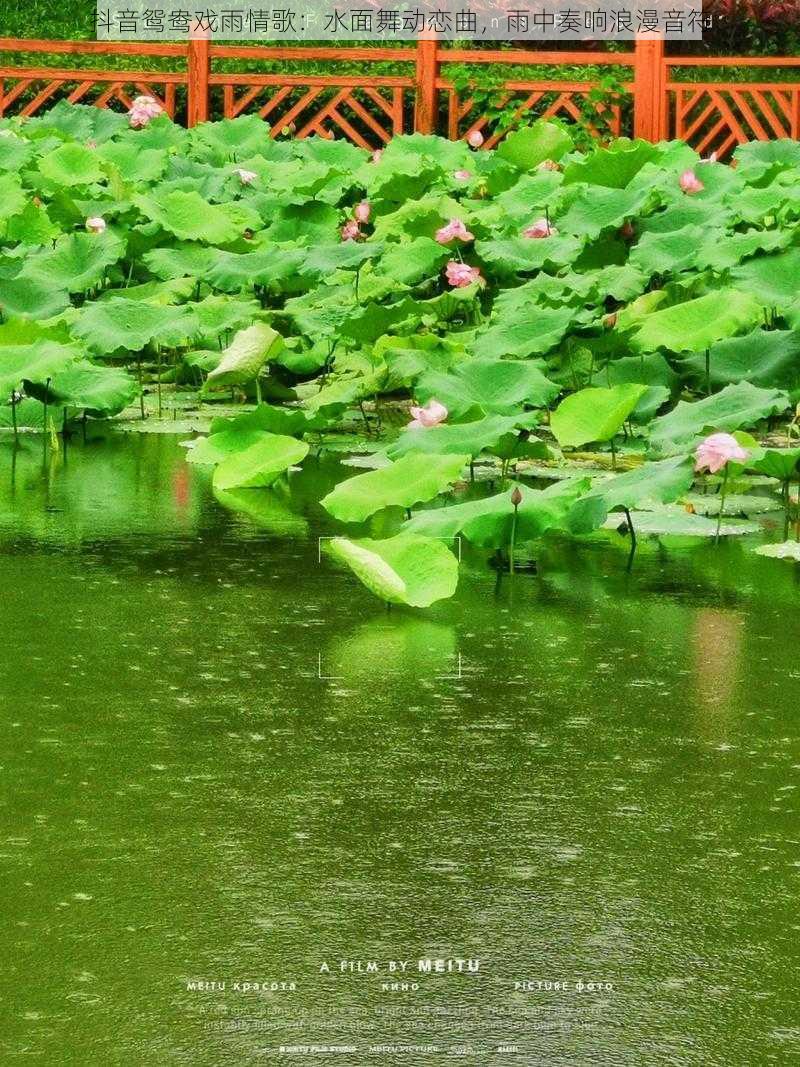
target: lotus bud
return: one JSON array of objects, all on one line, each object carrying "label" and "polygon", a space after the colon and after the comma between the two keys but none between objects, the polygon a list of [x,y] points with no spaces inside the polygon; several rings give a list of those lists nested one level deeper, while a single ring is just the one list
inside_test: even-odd
[{"label": "lotus bud", "polygon": [[93,216],[86,219],[85,227],[88,232],[96,234],[99,234],[105,231],[107,227],[105,220],[100,216]]},{"label": "lotus bud", "polygon": [[468,134],[467,139],[468,144],[474,149],[479,149],[484,143],[484,137],[480,130],[475,129]]},{"label": "lotus bud", "polygon": [[511,501],[515,509],[518,508],[522,501],[522,495],[518,487],[515,487],[511,495]]}]

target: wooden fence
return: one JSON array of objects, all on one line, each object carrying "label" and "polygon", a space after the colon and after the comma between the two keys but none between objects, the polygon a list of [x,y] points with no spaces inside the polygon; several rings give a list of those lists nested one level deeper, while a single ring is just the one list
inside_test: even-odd
[{"label": "wooden fence", "polygon": [[[738,144],[751,139],[800,138],[800,57],[736,57],[694,58],[666,56],[662,41],[639,40],[631,50],[621,53],[457,49],[426,40],[410,47],[277,47],[218,45],[197,39],[187,44],[26,40],[0,38],[0,116],[32,116],[61,99],[126,109],[135,95],[145,92],[157,98],[174,119],[193,125],[206,119],[256,113],[269,122],[272,136],[343,136],[362,147],[376,148],[403,132],[444,133],[455,140],[480,129],[489,148],[503,135],[492,127],[482,95],[459,92],[451,75],[455,67],[495,65],[519,68],[495,88],[505,106],[530,119],[554,116],[591,122],[593,110],[603,121],[598,127],[651,140],[679,137],[704,153],[714,151],[724,158]],[[620,73],[621,98],[611,104],[595,98],[598,81],[520,78],[518,69],[544,67],[607,67]],[[104,70],[81,66],[79,57],[151,56],[177,70]],[[764,80],[721,82],[712,77],[719,67],[764,68]],[[302,63],[318,65],[322,60],[331,63],[330,73],[302,74]],[[704,80],[681,80],[678,72],[690,69],[702,68]],[[372,74],[377,64],[391,63],[402,74]],[[10,52],[24,57],[17,66],[1,63]],[[48,56],[49,66],[33,65],[42,54]],[[257,70],[232,70],[237,61]],[[287,64],[301,73],[280,72]],[[358,74],[336,73],[357,66]]]}]

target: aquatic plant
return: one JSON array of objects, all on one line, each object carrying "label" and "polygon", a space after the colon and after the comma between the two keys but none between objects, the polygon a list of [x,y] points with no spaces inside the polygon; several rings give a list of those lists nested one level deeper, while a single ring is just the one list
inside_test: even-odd
[{"label": "aquatic plant", "polygon": [[[800,397],[800,298],[797,293],[800,156],[791,141],[739,146],[733,168],[676,143],[656,145],[623,139],[579,153],[564,126],[543,122],[513,131],[493,151],[483,151],[480,130],[465,143],[418,135],[399,137],[374,154],[339,140],[273,140],[258,115],[181,129],[147,99],[137,98],[128,115],[65,103],[27,122],[0,119],[0,227],[0,427],[53,431],[76,417],[115,417],[139,400],[139,418],[162,413],[164,397],[195,406],[255,398],[257,408],[215,423],[186,458],[212,467],[215,489],[229,505],[284,479],[319,451],[364,452],[375,468],[342,480],[321,502],[330,523],[345,526],[335,556],[376,591],[376,567],[395,570],[388,588],[408,579],[347,526],[370,521],[381,545],[395,536],[405,508],[415,561],[452,551],[438,537],[452,537],[514,557],[550,536],[577,537],[616,528],[631,538],[739,535],[754,527],[724,519],[725,506],[749,520],[766,498],[756,479],[769,479],[789,526],[798,450],[777,445],[769,432]],[[708,441],[735,433],[748,459],[732,451],[719,469],[721,494],[692,494],[693,458],[709,473],[721,456]],[[419,605],[426,596],[417,586],[404,602]]]}]

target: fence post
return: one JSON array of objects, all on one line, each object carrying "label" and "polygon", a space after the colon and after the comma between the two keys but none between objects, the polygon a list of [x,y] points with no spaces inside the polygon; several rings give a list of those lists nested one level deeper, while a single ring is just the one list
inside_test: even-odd
[{"label": "fence post", "polygon": [[197,36],[190,39],[188,43],[187,64],[187,126],[192,127],[209,119],[209,81],[210,65],[209,40],[207,36]]},{"label": "fence post", "polygon": [[637,38],[635,44],[634,71],[634,136],[651,141],[659,141],[667,137],[664,119],[665,113],[665,49],[663,40]]},{"label": "fence post", "polygon": [[437,117],[437,90],[436,83],[438,75],[438,41],[421,39],[417,43],[417,51],[415,81],[415,97],[414,130],[419,133],[427,134],[436,133]]}]

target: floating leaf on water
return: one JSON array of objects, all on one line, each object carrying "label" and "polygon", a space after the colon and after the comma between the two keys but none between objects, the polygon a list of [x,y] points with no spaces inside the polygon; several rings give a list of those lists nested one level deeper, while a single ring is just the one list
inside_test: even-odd
[{"label": "floating leaf on water", "polygon": [[344,522],[361,522],[385,507],[398,506],[409,508],[432,499],[458,479],[469,459],[469,455],[430,455],[414,454],[400,458],[388,467],[358,475],[339,484],[320,502],[337,519]]},{"label": "floating leaf on water", "polygon": [[349,567],[369,590],[386,602],[417,607],[427,607],[439,600],[452,596],[455,592],[458,580],[458,561],[447,545],[440,540],[404,533],[388,539],[382,540],[334,538],[325,542],[325,551]]}]

